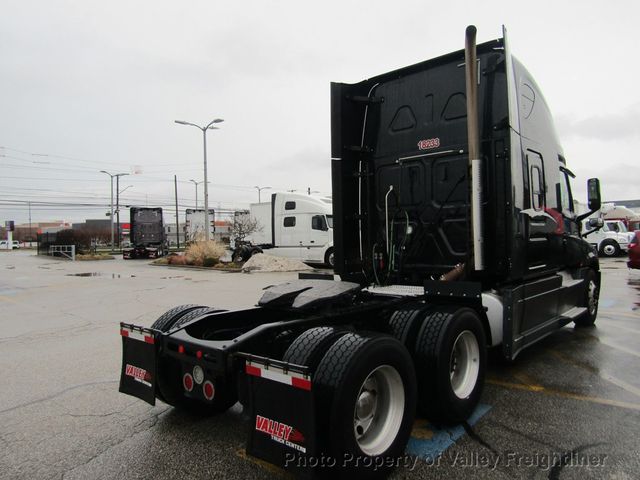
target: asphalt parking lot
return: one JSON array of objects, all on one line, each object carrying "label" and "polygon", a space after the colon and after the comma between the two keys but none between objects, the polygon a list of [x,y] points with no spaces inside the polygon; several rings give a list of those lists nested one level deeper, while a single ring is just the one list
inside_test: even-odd
[{"label": "asphalt parking lot", "polygon": [[[243,448],[248,425],[238,404],[223,416],[201,419],[181,413],[159,402],[155,407],[117,392],[122,346],[117,323],[124,321],[148,326],[166,309],[187,302],[235,309],[255,304],[263,287],[295,278],[291,273],[227,273],[157,267],[142,261],[69,262],[36,257],[29,251],[0,252],[0,364],[3,378],[0,394],[0,478],[156,478],[271,478],[288,476],[281,471],[245,455]],[[467,424],[443,429],[418,419],[408,447],[410,461],[394,473],[394,478],[458,478],[463,474],[483,478],[637,478],[640,471],[640,314],[640,271],[628,271],[623,258],[602,261],[603,283],[597,327],[578,330],[569,325],[523,353],[513,365],[491,359],[487,385],[479,408]]]}]

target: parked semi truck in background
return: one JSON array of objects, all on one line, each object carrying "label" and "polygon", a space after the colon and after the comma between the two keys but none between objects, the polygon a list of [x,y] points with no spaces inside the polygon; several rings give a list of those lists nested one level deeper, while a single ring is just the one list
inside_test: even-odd
[{"label": "parked semi truck in background", "polygon": [[[204,413],[224,412],[239,399],[249,415],[247,453],[288,468],[318,464],[317,458],[335,459],[339,473],[367,475],[367,466],[379,472],[404,454],[416,412],[437,422],[452,423],[466,419],[477,406],[484,385],[487,348],[496,347],[507,360],[570,322],[586,327],[596,321],[600,283],[598,256],[580,234],[581,217],[572,210],[571,177],[546,102],[531,75],[511,54],[505,37],[475,46],[475,27],[467,28],[466,49],[352,84],[331,84],[332,169],[335,270],[341,280],[304,278],[268,288],[255,307],[234,311],[184,304],[162,315],[148,328],[122,323],[123,355],[120,390],[154,404],[156,398],[177,407]],[[599,181],[591,178],[588,183],[590,214],[600,208]],[[359,467],[344,460],[357,457]]]},{"label": "parked semi truck in background", "polygon": [[640,230],[640,214],[622,205],[612,204],[605,212],[603,207],[603,216],[605,221],[609,221],[618,220],[624,223],[628,232],[633,232],[636,230]]},{"label": "parked semi truck in background", "polygon": [[130,240],[131,246],[127,248],[123,248],[123,259],[148,258],[157,258],[165,255],[166,251],[166,236],[163,221],[163,213],[162,208],[138,207],[130,207]]},{"label": "parked semi truck in background", "polygon": [[[205,217],[205,209],[186,209],[185,234],[185,238],[187,243],[205,240],[205,226],[206,222]],[[209,209],[209,229],[210,233],[209,238],[214,238],[215,230],[215,213],[214,209]]]},{"label": "parked semi truck in background", "polygon": [[324,264],[333,267],[334,261],[333,232],[332,199],[328,197],[318,197],[295,193],[273,193],[269,202],[250,204],[249,217],[257,222],[257,229],[246,237],[245,241],[235,246],[232,257],[236,261],[246,261],[254,254],[263,252],[273,255],[296,259],[309,263]]},{"label": "parked semi truck in background", "polygon": [[633,237],[633,233],[630,233],[624,221],[620,219],[609,218],[609,213],[615,209],[615,204],[603,204],[600,210],[592,214],[583,221],[582,226],[583,237],[594,247],[601,256],[606,257],[614,257],[628,252],[629,244]]}]

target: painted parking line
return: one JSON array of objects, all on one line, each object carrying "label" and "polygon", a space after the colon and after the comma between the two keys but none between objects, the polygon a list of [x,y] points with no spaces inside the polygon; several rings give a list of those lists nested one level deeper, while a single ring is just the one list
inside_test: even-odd
[{"label": "painted parking line", "polygon": [[272,476],[287,479],[291,479],[295,478],[293,475],[282,468],[253,456],[247,454],[245,449],[242,448],[235,451],[237,456],[244,460],[254,464],[269,472]]},{"label": "painted parking line", "polygon": [[616,342],[614,342],[603,336],[598,336],[597,338],[600,343],[605,345],[616,350],[636,357],[640,357],[640,351],[631,349]]},{"label": "painted parking line", "polygon": [[[417,420],[414,425],[411,436],[406,449],[407,454],[414,455],[426,461],[434,461],[466,433],[463,426],[459,425],[447,428],[436,428],[425,420]],[[485,404],[480,404],[468,420],[468,425],[473,425],[492,408]]]},{"label": "painted parking line", "polygon": [[530,385],[508,382],[496,379],[487,379],[486,383],[509,389],[520,390],[543,394],[563,398],[583,401],[617,407],[640,411],[640,404],[636,403],[626,402],[608,399],[577,394],[551,389],[538,385]]},{"label": "painted parking line", "polygon": [[[640,398],[640,388],[637,387],[601,369],[597,369],[579,362],[574,358],[557,351],[550,350],[550,354],[566,363],[589,372],[621,388],[629,393],[631,393]],[[522,381],[519,377],[518,380]]]}]

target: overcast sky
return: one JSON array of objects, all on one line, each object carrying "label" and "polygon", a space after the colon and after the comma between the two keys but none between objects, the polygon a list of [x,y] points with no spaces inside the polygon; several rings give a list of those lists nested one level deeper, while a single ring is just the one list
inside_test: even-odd
[{"label": "overcast sky", "polygon": [[[180,204],[193,207],[196,192],[190,179],[202,180],[202,134],[198,129],[174,124],[176,118],[204,125],[214,118],[224,118],[219,130],[208,133],[210,206],[226,208],[243,207],[258,200],[255,185],[330,193],[330,146],[329,85],[331,81],[352,82],[463,48],[465,25],[476,24],[479,43],[500,37],[502,24],[506,25],[513,52],[537,79],[556,119],[569,167],[578,175],[574,185],[577,198],[584,201],[586,178],[600,176],[605,200],[639,199],[640,100],[637,29],[638,1],[445,2],[423,1],[190,1],[3,1],[0,18],[0,156],[0,220],[27,221],[27,208],[6,205],[12,201],[32,201],[32,220],[103,218],[109,199],[109,178],[98,171],[138,173],[121,179],[122,203],[167,207],[173,203],[173,175],[177,175]],[[73,204],[58,207],[40,206],[38,202]]]}]

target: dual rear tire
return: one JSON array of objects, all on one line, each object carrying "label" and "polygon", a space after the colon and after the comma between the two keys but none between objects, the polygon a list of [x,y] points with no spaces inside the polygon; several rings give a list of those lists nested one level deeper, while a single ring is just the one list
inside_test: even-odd
[{"label": "dual rear tire", "polygon": [[336,459],[341,469],[349,471],[349,465],[340,464],[340,459],[351,458],[361,459],[360,465],[384,465],[386,460],[402,456],[410,435],[416,410],[436,423],[454,423],[466,420],[476,408],[482,392],[486,366],[486,340],[483,324],[474,309],[443,305],[434,310],[419,306],[395,312],[389,322],[391,336],[374,332],[350,332],[334,327],[319,327],[304,331],[289,347],[283,356],[283,361],[309,367],[313,379],[320,444],[324,446],[324,454]]},{"label": "dual rear tire", "polygon": [[312,372],[317,404],[316,412],[320,443],[324,448],[323,453],[336,461],[335,466],[342,472],[356,470],[355,458],[359,467],[356,474],[370,476],[373,472],[366,472],[366,465],[375,467],[378,474],[384,473],[385,459],[402,457],[409,438],[415,414],[417,396],[415,373],[409,352],[399,341],[389,336],[376,333],[358,333],[341,331],[331,327],[319,327],[305,332],[294,341],[285,354],[284,361],[309,366]]},{"label": "dual rear tire", "polygon": [[469,308],[450,305],[428,308],[424,306],[415,306],[396,311],[391,317],[389,324],[392,335],[405,344],[412,356],[416,368],[419,394],[418,413],[435,422],[448,424],[461,422],[468,418],[477,406],[483,389],[486,366],[486,338],[483,325],[476,311]]}]

